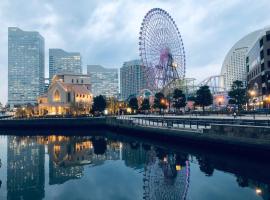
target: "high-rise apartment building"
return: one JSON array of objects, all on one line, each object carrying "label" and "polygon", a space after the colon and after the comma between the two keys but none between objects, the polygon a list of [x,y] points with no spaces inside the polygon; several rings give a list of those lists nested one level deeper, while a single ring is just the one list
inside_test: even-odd
[{"label": "high-rise apartment building", "polygon": [[134,60],[126,62],[125,61],[120,71],[120,82],[121,98],[124,100],[128,99],[131,96],[137,96],[142,89],[146,89],[147,88],[145,72],[141,60]]},{"label": "high-rise apartment building", "polygon": [[118,84],[119,86],[118,79],[118,69],[110,68],[105,68],[99,65],[88,65],[87,68],[87,73],[90,77],[92,92],[94,96],[103,95],[107,97],[117,97],[118,93],[119,93],[119,89]]},{"label": "high-rise apartment building", "polygon": [[61,49],[49,49],[49,76],[50,82],[55,74],[81,74],[82,72],[81,60],[81,56],[80,53],[76,52],[67,52]]},{"label": "high-rise apartment building", "polygon": [[260,34],[261,30],[258,30],[247,35],[238,41],[230,50],[227,54],[223,62],[221,73],[222,76],[223,74],[224,81],[221,86],[222,87],[227,88],[225,89],[230,90],[233,82],[237,80],[244,81],[242,82],[246,85],[247,80],[246,63],[246,55],[252,45],[255,41],[259,34]]},{"label": "high-rise apartment building", "polygon": [[34,31],[24,31],[16,27],[9,27],[8,30],[8,103],[12,106],[19,104],[36,103],[37,97],[43,93],[44,87],[44,39],[38,32]]}]

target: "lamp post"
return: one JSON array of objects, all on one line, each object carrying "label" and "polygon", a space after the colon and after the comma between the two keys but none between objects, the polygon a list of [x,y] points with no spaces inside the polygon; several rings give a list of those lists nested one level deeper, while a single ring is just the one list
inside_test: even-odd
[{"label": "lamp post", "polygon": [[255,90],[250,90],[249,93],[252,98],[253,108],[253,119],[255,119],[255,106],[256,98],[255,100],[256,92]]},{"label": "lamp post", "polygon": [[269,112],[269,108],[270,100],[270,96],[266,97],[265,99],[267,106],[267,111],[266,116]]},{"label": "lamp post", "polygon": [[[163,97],[160,101],[160,104],[163,106],[165,106],[166,101],[165,100]],[[164,107],[163,109],[163,115],[164,113]],[[160,111],[161,113],[161,108]]]}]

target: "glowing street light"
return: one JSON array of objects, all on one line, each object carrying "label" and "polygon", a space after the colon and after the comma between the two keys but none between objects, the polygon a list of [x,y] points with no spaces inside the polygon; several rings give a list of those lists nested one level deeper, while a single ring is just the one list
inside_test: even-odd
[{"label": "glowing street light", "polygon": [[254,113],[253,117],[255,120],[255,101],[256,91],[254,90],[250,90],[249,93],[252,98],[253,108],[253,115]]},{"label": "glowing street light", "polygon": [[161,99],[161,103],[160,101],[161,104],[165,104],[165,99]]},{"label": "glowing street light", "polygon": [[256,93],[256,91],[254,90],[250,90],[249,93],[252,97],[255,97]]},{"label": "glowing street light", "polygon": [[256,192],[257,195],[261,195],[262,194],[262,190],[260,188],[256,188],[255,192]]}]

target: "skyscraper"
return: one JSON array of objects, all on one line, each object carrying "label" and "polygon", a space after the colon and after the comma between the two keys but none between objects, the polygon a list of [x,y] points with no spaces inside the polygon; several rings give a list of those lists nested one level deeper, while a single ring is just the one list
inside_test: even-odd
[{"label": "skyscraper", "polygon": [[247,80],[246,63],[246,55],[249,50],[251,46],[255,41],[261,31],[262,30],[258,30],[251,33],[247,35],[238,41],[229,51],[224,59],[221,71],[221,75],[223,75],[224,79],[224,83],[222,83],[221,87],[223,87],[230,91],[231,87],[231,86],[234,81],[238,80],[243,81],[245,85]]},{"label": "skyscraper", "polygon": [[81,74],[82,72],[81,61],[81,57],[80,53],[76,52],[67,52],[61,49],[49,49],[49,77],[50,81],[51,81],[54,75],[59,74],[64,74],[62,73],[68,74],[66,73],[75,74]]},{"label": "skyscraper", "polygon": [[9,27],[8,30],[8,103],[12,106],[17,104],[36,103],[36,98],[43,93],[44,87],[44,39],[38,32],[34,31],[24,31],[16,27]]},{"label": "skyscraper", "polygon": [[117,97],[118,93],[119,93],[118,80],[118,69],[110,68],[104,68],[103,66],[97,65],[88,65],[87,68],[87,74],[90,75],[91,80],[92,92],[94,96],[103,95],[105,95],[107,97]]},{"label": "skyscraper", "polygon": [[142,64],[140,60],[134,60],[126,62],[125,61],[120,71],[120,80],[121,98],[124,100],[128,99],[131,96],[136,95],[134,96],[138,95],[141,90],[146,88],[147,85],[146,82],[145,72]]}]

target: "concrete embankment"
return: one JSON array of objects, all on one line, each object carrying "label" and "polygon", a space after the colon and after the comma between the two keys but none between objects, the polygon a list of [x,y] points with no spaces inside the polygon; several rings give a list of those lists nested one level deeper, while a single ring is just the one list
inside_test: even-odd
[{"label": "concrete embankment", "polygon": [[260,155],[265,155],[269,156],[270,146],[270,140],[264,140],[255,138],[241,137],[212,133],[206,131],[203,133],[199,131],[186,129],[178,129],[155,127],[148,127],[140,126],[132,124],[131,120],[128,124],[126,121],[128,120],[118,120],[117,123],[111,123],[111,125],[107,122],[110,129],[118,133],[126,134],[131,135],[135,135],[140,137],[144,137],[157,138],[165,142],[175,142],[187,144],[193,146],[199,146],[205,148],[212,148],[216,150],[222,150],[229,151],[246,154],[255,154],[260,153]]},{"label": "concrete embankment", "polygon": [[[87,130],[91,131],[100,130],[108,130],[118,134],[122,134],[159,140],[163,142],[175,142],[179,144],[183,143],[186,145],[203,147],[204,148],[212,148],[216,150],[235,151],[239,153],[260,153],[260,155],[269,154],[270,146],[270,138],[268,133],[270,133],[269,128],[262,133],[256,132],[256,128],[250,129],[250,133],[245,135],[243,132],[239,131],[239,135],[241,132],[241,136],[236,134],[232,134],[231,129],[222,128],[216,125],[213,125],[214,129],[203,131],[186,129],[177,129],[161,127],[142,126],[134,124],[132,120],[122,120],[111,117],[106,118],[102,117],[100,118],[62,118],[44,119],[12,120],[0,120],[0,130],[4,131],[4,133],[9,134],[8,130],[14,130],[19,133],[22,130],[44,130],[67,130],[71,129],[76,130]],[[29,131],[29,135],[31,135],[31,131]],[[244,130],[245,126],[241,128]]]}]

